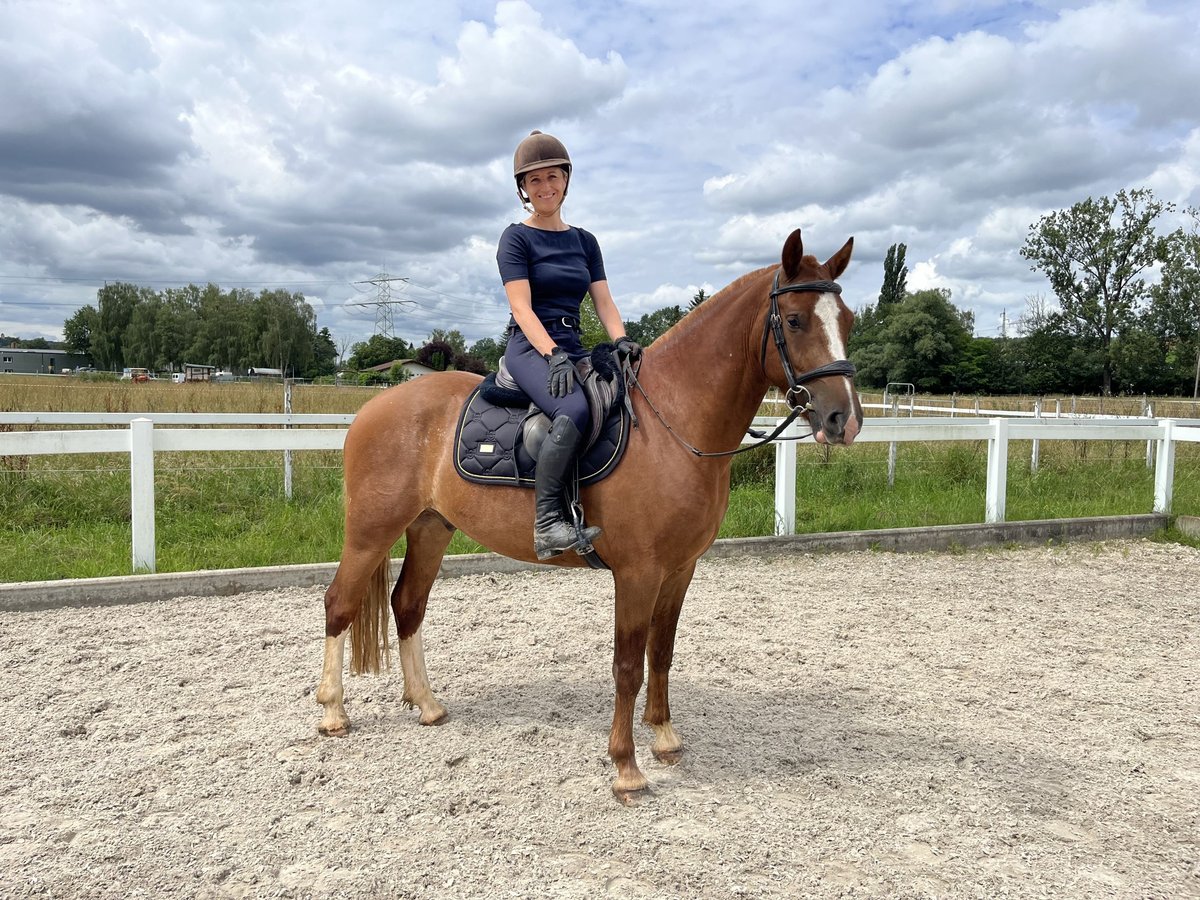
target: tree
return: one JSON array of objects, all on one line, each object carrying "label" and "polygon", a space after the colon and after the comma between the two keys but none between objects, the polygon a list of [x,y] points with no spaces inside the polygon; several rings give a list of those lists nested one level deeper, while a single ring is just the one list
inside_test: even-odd
[{"label": "tree", "polygon": [[1016,325],[1019,337],[1011,341],[1014,381],[1010,390],[1039,395],[1052,392],[1084,393],[1094,391],[1101,378],[1102,361],[1095,342],[1070,335],[1062,313],[1052,309],[1043,295],[1031,295],[1026,298],[1026,310],[1018,319]]},{"label": "tree", "polygon": [[469,372],[481,375],[486,375],[489,370],[488,365],[486,361],[469,353],[454,354],[452,365],[455,370]]},{"label": "tree", "polygon": [[384,363],[402,359],[413,358],[414,350],[404,339],[391,337],[380,334],[374,334],[367,341],[354,344],[347,362],[347,368],[360,371]]},{"label": "tree", "polygon": [[127,361],[124,344],[126,331],[132,319],[135,306],[147,296],[152,296],[154,292],[128,283],[117,282],[103,286],[98,292],[98,320],[91,336],[90,353],[96,365],[104,369],[118,369],[126,365],[150,365],[146,362]]},{"label": "tree", "polygon": [[469,355],[482,361],[490,372],[498,369],[499,361],[504,352],[504,346],[496,339],[488,337],[479,340],[472,344],[468,351]]},{"label": "tree", "polygon": [[423,364],[438,371],[444,371],[452,367],[456,354],[455,350],[449,342],[442,340],[433,341],[431,340],[417,350],[416,359]]},{"label": "tree", "polygon": [[1119,191],[1115,198],[1086,199],[1066,210],[1053,211],[1032,225],[1021,252],[1035,270],[1041,270],[1048,278],[1058,300],[1066,326],[1074,336],[1095,340],[1102,355],[1102,391],[1111,394],[1113,373],[1112,342],[1117,333],[1132,322],[1138,305],[1148,292],[1141,273],[1166,256],[1166,241],[1155,236],[1153,224],[1160,214],[1173,208],[1173,204],[1157,201],[1149,189]]},{"label": "tree", "polygon": [[609,340],[608,334],[600,320],[589,295],[585,295],[584,301],[581,305],[580,318],[581,342],[585,348],[589,350],[599,344]]},{"label": "tree", "polygon": [[894,243],[889,248],[886,255],[884,265],[884,277],[879,296],[879,307],[881,314],[885,310],[902,303],[907,294],[906,279],[908,270],[905,264],[906,245],[902,243]]},{"label": "tree", "polygon": [[649,345],[683,318],[685,314],[681,307],[677,305],[673,305],[645,314],[635,322],[625,321],[626,335],[644,347]]},{"label": "tree", "polygon": [[312,358],[312,336],[316,330],[315,312],[302,295],[280,290],[263,290],[251,304],[254,333],[259,336],[253,347],[256,358],[250,365],[268,365],[293,375],[308,366]]},{"label": "tree", "polygon": [[950,301],[950,292],[945,289],[931,289],[909,294],[900,305],[892,309],[878,331],[877,341],[849,353],[858,370],[860,382],[880,386],[890,382],[912,383],[920,391],[945,392],[959,389],[960,372],[956,368],[972,339],[973,313],[956,309]]},{"label": "tree", "polygon": [[467,350],[464,336],[456,328],[448,331],[441,329],[434,329],[431,333],[427,343],[433,343],[444,342],[450,346],[455,354],[466,354]]},{"label": "tree", "polygon": [[338,351],[332,335],[327,327],[323,327],[311,337],[312,349],[311,359],[308,365],[301,373],[302,377],[311,380],[320,377],[333,375],[336,370]]},{"label": "tree", "polygon": [[69,317],[64,323],[64,336],[67,349],[74,353],[91,355],[92,335],[99,327],[99,315],[95,307],[86,304]]},{"label": "tree", "polygon": [[690,302],[688,311],[696,309],[709,298],[704,289],[700,288]]},{"label": "tree", "polygon": [[[1160,282],[1150,289],[1151,302],[1146,325],[1157,334],[1164,343],[1167,356],[1176,363],[1176,385],[1190,381],[1193,398],[1200,395],[1200,209],[1191,208],[1187,210],[1193,221],[1189,230],[1179,229],[1167,237],[1166,257],[1162,270]],[[1194,359],[1194,371],[1189,371],[1190,379],[1186,377],[1181,369],[1191,370]]]},{"label": "tree", "polygon": [[156,295],[140,298],[132,310],[128,324],[123,335],[122,343],[126,364],[131,366],[135,365],[156,369],[160,367],[160,350],[157,339],[156,321],[163,301]]}]

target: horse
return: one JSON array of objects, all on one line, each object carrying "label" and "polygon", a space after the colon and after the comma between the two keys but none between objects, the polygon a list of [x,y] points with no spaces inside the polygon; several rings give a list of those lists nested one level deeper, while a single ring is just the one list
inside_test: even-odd
[{"label": "horse", "polygon": [[[745,274],[692,311],[644,350],[632,395],[637,427],[632,429],[623,461],[606,479],[580,490],[589,521],[604,528],[594,547],[611,570],[615,586],[613,665],[616,699],[607,750],[617,772],[611,788],[618,800],[631,804],[650,787],[636,760],[632,722],[635,700],[649,671],[644,719],[654,731],[652,753],[667,764],[679,761],[684,745],[669,712],[668,679],[680,611],[697,562],[717,537],[730,495],[730,451],[738,448],[770,386],[786,391],[787,403],[806,418],[818,443],[850,445],[862,426],[862,410],[845,349],[854,318],[835,282],[851,261],[853,238],[824,263],[805,253],[799,228],[784,243],[780,263]],[[345,736],[351,727],[343,702],[344,647],[350,631],[353,672],[376,672],[389,663],[388,610],[394,615],[404,685],[401,703],[418,709],[421,725],[440,724],[448,713],[432,692],[425,663],[421,629],[429,594],[452,536],[457,529],[498,554],[536,563],[532,534],[534,492],[513,486],[479,486],[457,475],[453,461],[457,415],[480,377],[454,371],[427,375],[389,389],[367,402],[352,422],[344,446],[345,536],[340,562],[324,598],[326,634],[322,672],[316,698],[324,710],[317,729],[325,736]],[[392,588],[388,569],[391,549],[403,534],[407,540],[401,573]],[[544,563],[569,568],[587,564],[570,551]],[[778,352],[768,353],[769,336]]]}]

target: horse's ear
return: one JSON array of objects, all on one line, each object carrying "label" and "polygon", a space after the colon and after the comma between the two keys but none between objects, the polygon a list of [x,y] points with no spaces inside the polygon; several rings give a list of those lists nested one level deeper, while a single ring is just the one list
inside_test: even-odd
[{"label": "horse's ear", "polygon": [[796,229],[788,237],[782,250],[782,267],[785,280],[792,280],[798,274],[803,256],[803,246],[800,229]]},{"label": "horse's ear", "polygon": [[844,246],[825,263],[830,272],[831,278],[836,279],[846,270],[851,258],[853,247],[853,236],[847,240]]}]

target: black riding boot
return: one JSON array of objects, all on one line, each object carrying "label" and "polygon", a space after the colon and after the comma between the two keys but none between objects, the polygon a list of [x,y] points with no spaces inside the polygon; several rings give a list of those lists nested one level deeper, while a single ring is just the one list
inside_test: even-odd
[{"label": "black riding boot", "polygon": [[[582,436],[569,417],[560,415],[553,423],[538,456],[535,473],[535,520],[534,545],[538,560],[547,559],[573,548],[580,542],[575,526],[564,517],[563,499],[568,477],[576,460]],[[593,542],[601,533],[601,529],[594,526],[583,528],[586,543]]]}]

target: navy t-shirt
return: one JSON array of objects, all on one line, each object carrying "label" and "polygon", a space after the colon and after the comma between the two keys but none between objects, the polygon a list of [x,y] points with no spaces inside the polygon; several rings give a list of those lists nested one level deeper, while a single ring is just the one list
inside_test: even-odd
[{"label": "navy t-shirt", "polygon": [[502,283],[524,279],[530,282],[533,313],[543,320],[564,316],[578,318],[582,300],[592,282],[606,280],[600,247],[595,237],[584,229],[572,226],[564,231],[547,231],[519,223],[508,225],[501,237],[497,252],[497,260]]}]

